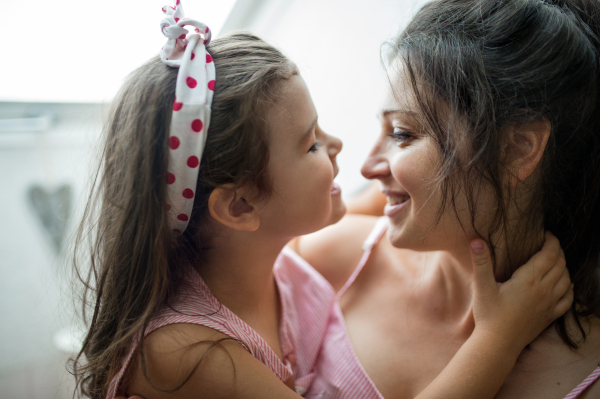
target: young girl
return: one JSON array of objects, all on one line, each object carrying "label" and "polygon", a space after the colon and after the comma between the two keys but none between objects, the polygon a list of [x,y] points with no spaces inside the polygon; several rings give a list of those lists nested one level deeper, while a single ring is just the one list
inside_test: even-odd
[{"label": "young girl", "polygon": [[[160,25],[168,40],[159,58],[152,59],[129,77],[114,105],[106,131],[102,175],[85,214],[96,230],[91,247],[91,269],[85,279],[86,297],[92,296],[93,312],[89,331],[75,367],[81,394],[94,398],[114,398],[116,394],[141,395],[147,398],[227,397],[238,398],[356,397],[360,398],[381,397],[352,353],[334,290],[318,273],[284,245],[294,237],[313,232],[340,219],[344,212],[339,188],[334,182],[341,142],[320,130],[311,97],[295,66],[277,50],[251,34],[238,33],[210,42],[210,30],[199,22],[184,18],[179,0],[176,7],[165,7],[166,17]],[[475,331],[451,364],[418,398],[492,397],[525,345],[571,305],[570,283],[556,240],[549,239],[545,249],[498,289],[484,242],[474,241],[475,285]],[[186,27],[196,32],[188,36]]]}]

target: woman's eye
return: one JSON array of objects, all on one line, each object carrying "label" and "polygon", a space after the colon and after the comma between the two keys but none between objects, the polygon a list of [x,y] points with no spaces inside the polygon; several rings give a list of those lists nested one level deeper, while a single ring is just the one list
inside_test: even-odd
[{"label": "woman's eye", "polygon": [[414,138],[412,134],[409,132],[401,129],[397,127],[394,127],[393,131],[389,136],[393,138],[398,146],[399,145],[409,142]]},{"label": "woman's eye", "polygon": [[314,144],[310,147],[309,152],[315,152],[323,145],[319,142],[315,142],[315,144]]}]

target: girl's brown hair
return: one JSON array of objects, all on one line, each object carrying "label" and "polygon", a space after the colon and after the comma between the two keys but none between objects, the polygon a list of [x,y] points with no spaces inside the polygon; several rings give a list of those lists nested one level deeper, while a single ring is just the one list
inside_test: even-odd
[{"label": "girl's brown hair", "polygon": [[[595,0],[440,0],[425,5],[404,31],[389,44],[392,60],[400,60],[408,76],[425,130],[438,145],[442,157],[439,180],[446,200],[439,211],[440,217],[461,189],[467,191],[472,225],[475,219],[477,190],[483,180],[491,186],[496,198],[495,222],[489,232],[478,232],[489,241],[493,233],[501,231],[508,235],[507,203],[515,201],[514,192],[502,184],[507,169],[503,166],[501,149],[505,141],[504,133],[509,126],[544,119],[550,121],[551,133],[534,183],[530,188],[534,198],[527,204],[521,204],[519,225],[509,233],[519,235],[508,243],[510,251],[525,253],[532,248],[519,248],[520,243],[529,243],[527,235],[542,227],[558,236],[564,250],[575,293],[572,311],[584,340],[586,335],[580,318],[600,314],[600,67],[599,63],[600,3]],[[508,266],[498,272],[501,279],[507,279],[523,260],[509,255]],[[555,324],[565,343],[574,348],[578,345],[567,332],[563,317]]]},{"label": "girl's brown hair", "polygon": [[[110,380],[119,369],[136,333],[144,329],[151,318],[176,293],[182,282],[182,263],[201,267],[206,249],[210,246],[210,235],[206,228],[208,197],[214,188],[224,184],[256,186],[258,195],[269,195],[271,186],[267,171],[269,155],[264,116],[267,108],[274,100],[281,83],[297,73],[296,67],[282,53],[250,33],[236,33],[212,41],[207,47],[215,63],[216,81],[208,136],[201,163],[193,209],[188,227],[182,236],[175,237],[168,225],[166,210],[168,147],[168,140],[178,69],[167,67],[156,56],[130,75],[113,104],[110,117],[105,127],[102,159],[77,237],[74,260],[75,270],[83,285],[83,314],[90,327],[82,347],[73,364],[79,394],[92,398],[105,398]],[[143,337],[138,347],[143,349]]]}]

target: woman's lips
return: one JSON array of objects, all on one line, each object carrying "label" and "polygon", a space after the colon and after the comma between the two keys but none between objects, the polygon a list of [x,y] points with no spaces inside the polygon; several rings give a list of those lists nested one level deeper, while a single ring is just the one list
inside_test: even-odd
[{"label": "woman's lips", "polygon": [[406,195],[402,196],[388,196],[388,202],[384,208],[384,215],[390,217],[394,215],[407,205],[410,200],[410,196]]},{"label": "woman's lips", "polygon": [[332,184],[331,191],[331,195],[339,195],[341,194],[341,190],[340,186],[336,183],[335,182]]}]

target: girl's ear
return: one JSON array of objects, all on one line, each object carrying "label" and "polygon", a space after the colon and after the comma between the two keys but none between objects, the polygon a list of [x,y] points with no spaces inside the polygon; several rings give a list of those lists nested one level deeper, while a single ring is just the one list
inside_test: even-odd
[{"label": "girl's ear", "polygon": [[516,186],[531,175],[541,160],[551,131],[551,123],[545,118],[540,118],[532,122],[510,126],[507,130],[507,140],[503,156],[509,173],[506,182],[509,186]]},{"label": "girl's ear", "polygon": [[209,197],[208,204],[209,211],[211,215],[215,220],[224,225],[235,230],[244,231],[253,231],[257,230],[260,224],[260,216],[257,208],[250,203],[246,198],[250,198],[250,193],[242,188],[235,189],[233,186],[225,185],[217,188],[212,191]]}]

